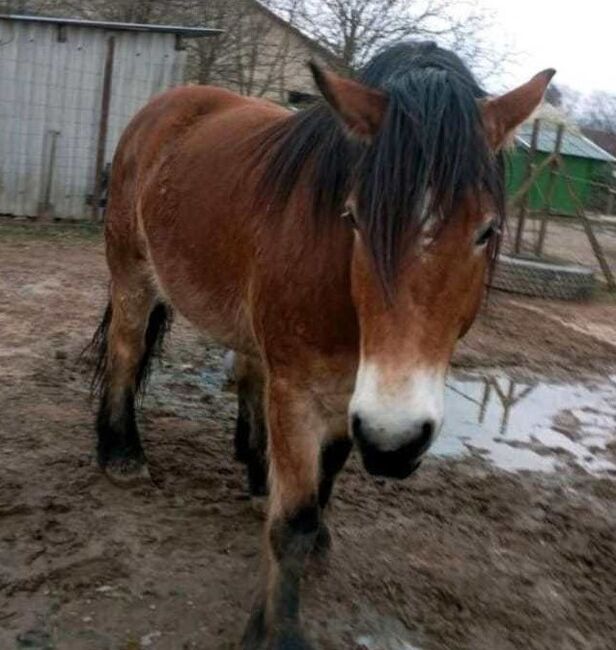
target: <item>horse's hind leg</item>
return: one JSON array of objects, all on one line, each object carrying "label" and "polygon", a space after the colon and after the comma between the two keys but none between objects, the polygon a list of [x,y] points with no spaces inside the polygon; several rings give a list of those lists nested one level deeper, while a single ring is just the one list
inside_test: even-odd
[{"label": "horse's hind leg", "polygon": [[111,300],[101,327],[100,338],[101,397],[96,424],[98,440],[97,448],[98,464],[113,482],[127,483],[148,477],[146,462],[135,419],[135,396],[145,381],[151,356],[161,341],[166,328],[167,308],[156,301],[155,294],[145,274],[134,274],[130,281],[112,281]]},{"label": "horse's hind leg", "polygon": [[264,390],[263,372],[260,361],[236,352],[234,362],[234,372],[237,383],[238,399],[238,412],[234,442],[236,459],[246,464],[249,492],[251,496],[258,497],[265,496],[267,492],[267,433],[263,406]]},{"label": "horse's hind leg", "polygon": [[345,427],[336,431],[321,447],[320,480],[318,494],[318,499],[321,512],[321,521],[313,552],[317,556],[325,556],[331,547],[331,535],[325,520],[325,513],[332,493],[335,480],[338,474],[344,466],[352,448],[352,442]]}]

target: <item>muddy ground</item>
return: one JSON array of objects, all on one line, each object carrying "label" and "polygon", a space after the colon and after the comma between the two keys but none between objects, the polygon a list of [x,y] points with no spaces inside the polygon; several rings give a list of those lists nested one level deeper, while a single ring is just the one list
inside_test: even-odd
[{"label": "muddy ground", "polygon": [[[2,221],[0,233],[0,648],[53,648],[61,650],[235,649],[248,611],[257,570],[261,521],[246,497],[241,469],[232,459],[234,395],[223,389],[222,353],[178,320],[142,411],[142,431],[155,486],[123,491],[107,483],[98,472],[93,459],[92,406],[88,401],[87,377],[76,359],[95,326],[106,297],[106,272],[99,232],[80,228],[24,226]],[[335,544],[328,562],[311,566],[304,588],[303,615],[312,640],[324,650],[406,650],[611,649],[616,648],[616,476],[564,470],[553,474],[503,472],[474,456],[447,460],[433,457],[408,482],[388,483],[369,478],[354,457],[338,483],[330,520]],[[541,374],[556,380],[608,377],[616,372],[616,302],[601,293],[592,304],[583,306],[524,299],[494,292],[484,313],[456,355],[455,366],[464,370],[497,367],[511,374]]]}]

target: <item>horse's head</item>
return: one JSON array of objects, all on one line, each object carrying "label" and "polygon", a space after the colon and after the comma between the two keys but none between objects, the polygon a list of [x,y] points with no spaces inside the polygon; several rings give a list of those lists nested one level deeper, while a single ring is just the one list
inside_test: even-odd
[{"label": "horse's head", "polygon": [[357,142],[357,153],[344,214],[355,233],[351,275],[353,298],[360,326],[360,362],[350,408],[351,428],[367,469],[374,474],[403,478],[413,471],[441,428],[446,373],[456,342],[472,324],[482,300],[486,275],[497,250],[504,212],[503,167],[499,151],[514,129],[536,109],[554,72],[546,69],[515,90],[497,98],[483,98],[469,75],[429,65],[409,76],[400,73],[380,88],[352,81],[314,67],[315,78],[326,100],[344,123],[348,137]]}]

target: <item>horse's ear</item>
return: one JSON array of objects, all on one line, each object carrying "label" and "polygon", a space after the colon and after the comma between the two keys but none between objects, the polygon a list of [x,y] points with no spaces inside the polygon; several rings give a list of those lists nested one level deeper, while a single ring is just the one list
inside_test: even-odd
[{"label": "horse's ear", "polygon": [[316,84],[324,97],[343,122],[352,135],[363,140],[371,140],[376,134],[380,127],[387,107],[388,99],[386,94],[378,90],[372,89],[352,80],[344,78],[330,71],[325,70],[312,61],[309,65]]},{"label": "horse's ear", "polygon": [[528,118],[541,103],[548,85],[556,71],[552,69],[546,69],[536,75],[526,83],[511,91],[501,96],[484,100],[481,105],[483,120],[491,146],[496,150],[502,147],[514,130]]}]

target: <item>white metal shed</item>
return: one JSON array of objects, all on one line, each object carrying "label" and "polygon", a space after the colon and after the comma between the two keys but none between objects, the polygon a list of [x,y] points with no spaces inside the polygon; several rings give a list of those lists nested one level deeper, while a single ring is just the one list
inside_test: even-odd
[{"label": "white metal shed", "polygon": [[50,215],[63,218],[83,218],[89,215],[98,199],[105,167],[110,162],[122,131],[135,112],[153,95],[183,82],[186,53],[181,42],[185,38],[217,35],[218,30],[164,25],[144,25],[0,14],[0,213],[18,216]]}]

